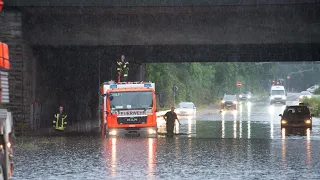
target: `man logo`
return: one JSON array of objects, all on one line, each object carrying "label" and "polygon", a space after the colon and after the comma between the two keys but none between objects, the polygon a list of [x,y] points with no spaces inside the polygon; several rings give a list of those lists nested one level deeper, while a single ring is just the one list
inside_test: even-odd
[{"label": "man logo", "polygon": [[139,120],[136,118],[127,118],[127,122],[137,122]]}]

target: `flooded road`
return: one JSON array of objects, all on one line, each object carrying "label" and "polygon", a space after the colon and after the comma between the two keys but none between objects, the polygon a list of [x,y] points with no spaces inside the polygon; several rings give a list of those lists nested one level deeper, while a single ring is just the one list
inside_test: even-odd
[{"label": "flooded road", "polygon": [[[216,109],[205,109],[198,112],[196,118],[186,117],[180,117],[182,126],[176,128],[177,135],[173,138],[166,138],[162,135],[153,139],[134,138],[102,139],[98,137],[62,137],[40,138],[20,138],[16,144],[15,151],[15,164],[14,179],[57,179],[61,180],[78,179],[182,179],[314,179],[320,179],[320,165],[319,161],[320,155],[320,119],[313,119],[313,130],[296,131],[303,136],[286,136],[287,132],[280,130],[280,119],[279,115],[283,110],[285,106],[277,105],[270,106],[267,101],[260,101],[249,103],[240,103],[237,111],[226,111],[221,113]],[[288,98],[288,104],[296,104],[297,95],[292,94]],[[165,123],[159,118],[159,133],[165,133]]]}]

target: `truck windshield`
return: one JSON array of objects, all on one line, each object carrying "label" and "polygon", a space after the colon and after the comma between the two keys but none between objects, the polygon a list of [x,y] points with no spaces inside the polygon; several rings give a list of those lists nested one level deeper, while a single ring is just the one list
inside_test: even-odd
[{"label": "truck windshield", "polygon": [[110,105],[111,105],[111,109],[147,109],[152,108],[153,104],[152,97],[152,92],[150,91],[145,91],[141,92],[114,92],[110,93],[113,97],[113,98]]},{"label": "truck windshield", "polygon": [[271,95],[285,95],[284,90],[272,90]]}]

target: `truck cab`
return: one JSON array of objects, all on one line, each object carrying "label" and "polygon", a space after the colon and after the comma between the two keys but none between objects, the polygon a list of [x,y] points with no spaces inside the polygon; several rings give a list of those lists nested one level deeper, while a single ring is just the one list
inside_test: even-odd
[{"label": "truck cab", "polygon": [[287,94],[285,90],[284,86],[276,85],[278,86],[272,86],[270,90],[269,97],[270,95],[270,105],[277,103],[280,103],[285,105],[286,103],[286,98]]},{"label": "truck cab", "polygon": [[[102,112],[101,131],[103,136],[107,137],[130,136],[138,137],[142,136],[153,137],[157,137],[157,120],[156,111],[157,103],[156,101],[157,95],[155,91],[155,84],[150,82],[131,82],[117,83],[111,81],[101,84],[101,96],[103,97],[102,106]],[[160,103],[160,106],[163,106],[163,103]]]}]

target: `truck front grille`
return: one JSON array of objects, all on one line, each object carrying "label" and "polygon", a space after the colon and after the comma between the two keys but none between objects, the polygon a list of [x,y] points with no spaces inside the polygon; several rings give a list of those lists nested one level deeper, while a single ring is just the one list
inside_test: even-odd
[{"label": "truck front grille", "polygon": [[142,116],[140,117],[118,117],[117,120],[118,124],[143,124],[147,123],[147,116]]}]

